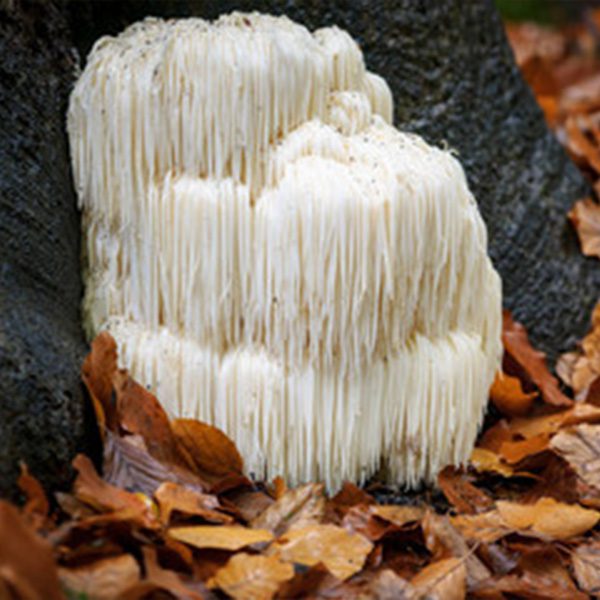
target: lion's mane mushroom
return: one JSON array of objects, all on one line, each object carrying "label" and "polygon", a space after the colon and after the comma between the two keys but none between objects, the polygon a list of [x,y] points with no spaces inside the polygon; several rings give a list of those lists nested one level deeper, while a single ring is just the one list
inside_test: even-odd
[{"label": "lion's mane mushroom", "polygon": [[148,19],[96,44],[71,97],[68,125],[76,186],[83,213],[86,263],[84,312],[89,336],[108,328],[118,340],[123,362],[142,383],[152,386],[171,414],[199,418],[219,426],[237,442],[250,473],[259,478],[283,474],[291,482],[323,479],[334,489],[345,479],[362,482],[383,465],[390,481],[410,484],[433,480],[442,465],[468,459],[500,354],[500,281],[487,255],[487,233],[458,161],[450,154],[391,127],[392,96],[384,80],[366,70],[358,45],[344,32],[334,27],[311,32],[283,17],[234,13],[211,23],[196,19],[173,21]]}]

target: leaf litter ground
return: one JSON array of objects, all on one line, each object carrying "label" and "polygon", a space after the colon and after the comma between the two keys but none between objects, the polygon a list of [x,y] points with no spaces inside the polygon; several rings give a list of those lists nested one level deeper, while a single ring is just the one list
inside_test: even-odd
[{"label": "leaf litter ground", "polygon": [[[503,336],[505,352],[502,372],[497,376],[490,393],[491,404],[486,423],[468,465],[460,469],[448,467],[438,475],[438,490],[403,493],[373,481],[362,490],[349,482],[331,498],[316,481],[290,490],[280,477],[271,482],[251,482],[244,474],[243,461],[233,442],[216,428],[192,419],[169,420],[156,397],[117,367],[116,342],[106,333],[96,338],[81,373],[95,412],[103,448],[102,465],[81,454],[72,462],[77,474],[70,493],[57,492],[51,502],[24,464],[18,484],[24,501],[20,508],[0,500],[0,598],[47,599],[233,598],[237,599],[304,598],[458,599],[545,598],[576,600],[600,596],[600,304],[592,314],[590,331],[577,348],[559,358],[552,376],[543,354],[530,345],[525,328],[505,313]],[[600,257],[600,61],[600,12],[590,12],[585,23],[554,32],[532,25],[510,25],[507,30],[519,64],[556,134],[593,185],[594,197],[578,200],[568,215],[579,236],[583,254]]]}]

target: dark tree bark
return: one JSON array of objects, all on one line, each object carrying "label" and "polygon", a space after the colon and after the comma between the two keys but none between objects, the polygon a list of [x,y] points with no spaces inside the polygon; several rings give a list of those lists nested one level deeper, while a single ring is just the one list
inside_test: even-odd
[{"label": "dark tree bark", "polygon": [[79,380],[79,365],[85,348],[80,326],[79,307],[81,292],[79,252],[79,221],[71,182],[64,122],[67,98],[75,76],[76,61],[71,47],[64,17],[52,4],[38,2],[9,5],[0,10],[0,376],[0,496],[13,494],[20,461],[25,461],[46,486],[53,487],[65,483],[69,477],[71,457],[84,441],[84,405]]}]

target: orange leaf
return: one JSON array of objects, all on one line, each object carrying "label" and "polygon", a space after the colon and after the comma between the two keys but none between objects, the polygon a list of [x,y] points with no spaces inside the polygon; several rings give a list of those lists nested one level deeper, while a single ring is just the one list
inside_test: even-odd
[{"label": "orange leaf", "polygon": [[51,546],[44,540],[35,534],[25,521],[16,508],[4,501],[0,500],[0,594],[8,587],[14,593],[1,595],[2,598],[12,598],[58,600],[63,599]]},{"label": "orange leaf", "polygon": [[234,518],[217,510],[221,507],[219,501],[216,496],[205,494],[189,489],[182,485],[171,482],[163,482],[154,494],[160,509],[160,518],[162,523],[166,525],[169,523],[172,512],[175,511],[188,515],[197,516],[202,518],[207,521],[215,523],[232,523]]},{"label": "orange leaf", "polygon": [[532,406],[534,399],[539,395],[535,392],[527,393],[523,391],[521,383],[519,379],[498,371],[490,390],[490,398],[496,407],[504,414],[508,416],[522,416],[528,413]]},{"label": "orange leaf", "polygon": [[236,600],[270,600],[278,590],[281,584],[291,579],[294,575],[294,567],[289,563],[283,562],[276,556],[269,556],[251,555],[244,553],[240,553],[233,556],[224,567],[220,569],[208,583],[210,588],[219,588],[227,594]]},{"label": "orange leaf", "polygon": [[417,591],[418,597],[437,598],[442,598],[445,600],[463,600],[466,596],[466,567],[462,560],[455,558],[449,558],[432,563],[416,575],[410,582]]},{"label": "orange leaf", "polygon": [[100,478],[89,458],[80,454],[73,461],[74,468],[79,472],[73,486],[76,497],[80,500],[100,511],[109,511],[122,512],[130,519],[150,528],[157,527],[158,523],[152,511],[152,504],[150,499],[140,494],[133,494],[109,484]]},{"label": "orange leaf", "polygon": [[485,448],[475,447],[470,457],[470,464],[474,467],[477,472],[481,473],[490,472],[501,475],[504,477],[511,477],[514,473],[513,468],[503,462],[500,456],[496,453]]},{"label": "orange leaf", "polygon": [[272,533],[266,530],[252,529],[239,526],[220,526],[201,525],[197,526],[175,527],[169,529],[169,535],[175,539],[197,548],[207,548],[229,550],[238,550],[246,546],[258,543],[271,541],[273,537]]},{"label": "orange leaf", "polygon": [[320,524],[290,531],[276,541],[273,548],[284,560],[310,566],[316,565],[321,562],[337,578],[345,580],[361,570],[369,553],[373,549],[373,544],[360,535],[351,533],[340,527],[329,524]]},{"label": "orange leaf", "polygon": [[534,383],[541,391],[544,401],[555,406],[572,406],[572,401],[561,392],[558,386],[558,380],[550,374],[545,361],[545,354],[533,348],[530,343],[525,329],[520,323],[513,321],[509,312],[505,310],[503,314],[503,332],[502,337],[505,350],[523,371],[530,381]]},{"label": "orange leaf", "polygon": [[594,510],[585,509],[578,505],[571,505],[558,502],[552,498],[546,497],[540,499],[534,504],[528,505],[505,501],[497,501],[497,508],[502,518],[508,526],[522,531],[529,529],[536,533],[556,539],[565,540],[583,533],[594,527],[600,519],[600,513]]},{"label": "orange leaf", "polygon": [[129,553],[99,560],[90,564],[69,568],[63,567],[59,569],[59,576],[61,583],[73,596],[91,598],[95,600],[110,600],[114,598],[120,598],[127,589],[137,583],[140,578],[140,569],[135,559]]},{"label": "orange leaf", "polygon": [[493,510],[477,515],[460,515],[449,518],[452,524],[467,540],[486,543],[492,543],[511,533],[512,530],[502,518],[497,510]]},{"label": "orange leaf", "polygon": [[577,201],[569,213],[568,216],[576,230],[581,244],[582,253],[587,256],[591,256],[600,257],[600,205],[589,198]]},{"label": "orange leaf", "polygon": [[177,419],[172,422],[172,428],[175,436],[179,442],[186,450],[195,466],[197,472],[201,477],[214,483],[231,475],[243,475],[243,461],[234,443],[221,431],[215,427],[192,419]]},{"label": "orange leaf", "polygon": [[536,455],[547,450],[549,447],[550,434],[543,433],[526,439],[508,442],[503,443],[500,449],[500,454],[504,460],[510,464],[516,464],[528,457]]},{"label": "orange leaf", "polygon": [[438,484],[441,490],[451,504],[460,512],[472,514],[489,509],[493,505],[493,501],[482,491],[467,481],[465,474],[451,466],[443,469],[438,476]]},{"label": "orange leaf", "polygon": [[22,512],[29,520],[31,525],[36,529],[43,527],[47,520],[50,508],[48,500],[44,491],[39,481],[30,474],[25,463],[21,463],[21,473],[18,479],[18,485],[21,490],[26,496],[27,500]]}]

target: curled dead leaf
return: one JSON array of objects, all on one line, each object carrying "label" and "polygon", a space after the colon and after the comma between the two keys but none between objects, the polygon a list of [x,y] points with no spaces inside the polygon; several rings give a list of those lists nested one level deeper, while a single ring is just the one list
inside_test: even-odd
[{"label": "curled dead leaf", "polygon": [[[577,201],[569,213],[568,216],[577,232],[581,246],[582,253],[587,256],[594,256],[600,258],[600,205],[589,197],[582,200]],[[600,159],[598,166],[600,169]]]},{"label": "curled dead leaf", "polygon": [[552,498],[547,497],[539,499],[535,504],[520,504],[515,502],[499,501],[495,504],[503,520],[508,526],[521,531],[531,530],[532,532],[558,540],[565,540],[584,533],[595,526],[600,519],[600,513],[595,510],[586,509],[578,505],[559,502]]},{"label": "curled dead leaf", "polygon": [[289,531],[275,542],[270,550],[277,553],[284,560],[310,566],[322,563],[336,577],[341,580],[345,580],[361,570],[369,553],[373,549],[373,544],[359,534],[351,533],[340,527],[329,524],[319,524]]},{"label": "curled dead leaf", "polygon": [[441,490],[451,504],[460,512],[470,514],[484,511],[493,506],[493,501],[489,496],[468,481],[465,473],[451,466],[443,469],[438,476],[438,484]]},{"label": "curled dead leaf", "polygon": [[466,596],[466,570],[464,561],[457,558],[448,558],[430,564],[413,578],[410,583],[415,589],[419,598],[430,598],[438,600],[463,600]]},{"label": "curled dead leaf", "polygon": [[258,543],[269,542],[273,539],[272,533],[263,529],[251,529],[239,526],[209,526],[200,525],[197,526],[173,527],[169,529],[168,534],[175,539],[197,548],[209,548],[235,551],[247,546]]},{"label": "curled dead leaf", "polygon": [[523,391],[521,381],[517,378],[498,371],[490,390],[490,399],[502,414],[509,416],[523,416],[529,412],[538,393],[534,392],[526,393]]},{"label": "curled dead leaf", "polygon": [[244,553],[240,553],[231,557],[227,564],[216,572],[213,578],[207,583],[210,588],[219,588],[236,600],[271,600],[283,582],[289,581],[294,575],[294,568],[290,563],[282,561],[275,555],[270,556],[252,555]]},{"label": "curled dead leaf", "polygon": [[173,511],[188,515],[200,517],[210,522],[224,524],[233,522],[233,518],[229,515],[217,511],[221,506],[216,496],[201,493],[172,482],[163,482],[156,491],[154,495],[160,510],[160,519],[163,524],[168,525]]},{"label": "curled dead leaf", "polygon": [[59,568],[60,583],[72,594],[94,600],[110,600],[121,597],[125,591],[139,581],[140,575],[140,569],[135,559],[129,554],[124,554],[103,559],[86,565],[69,568]]}]

